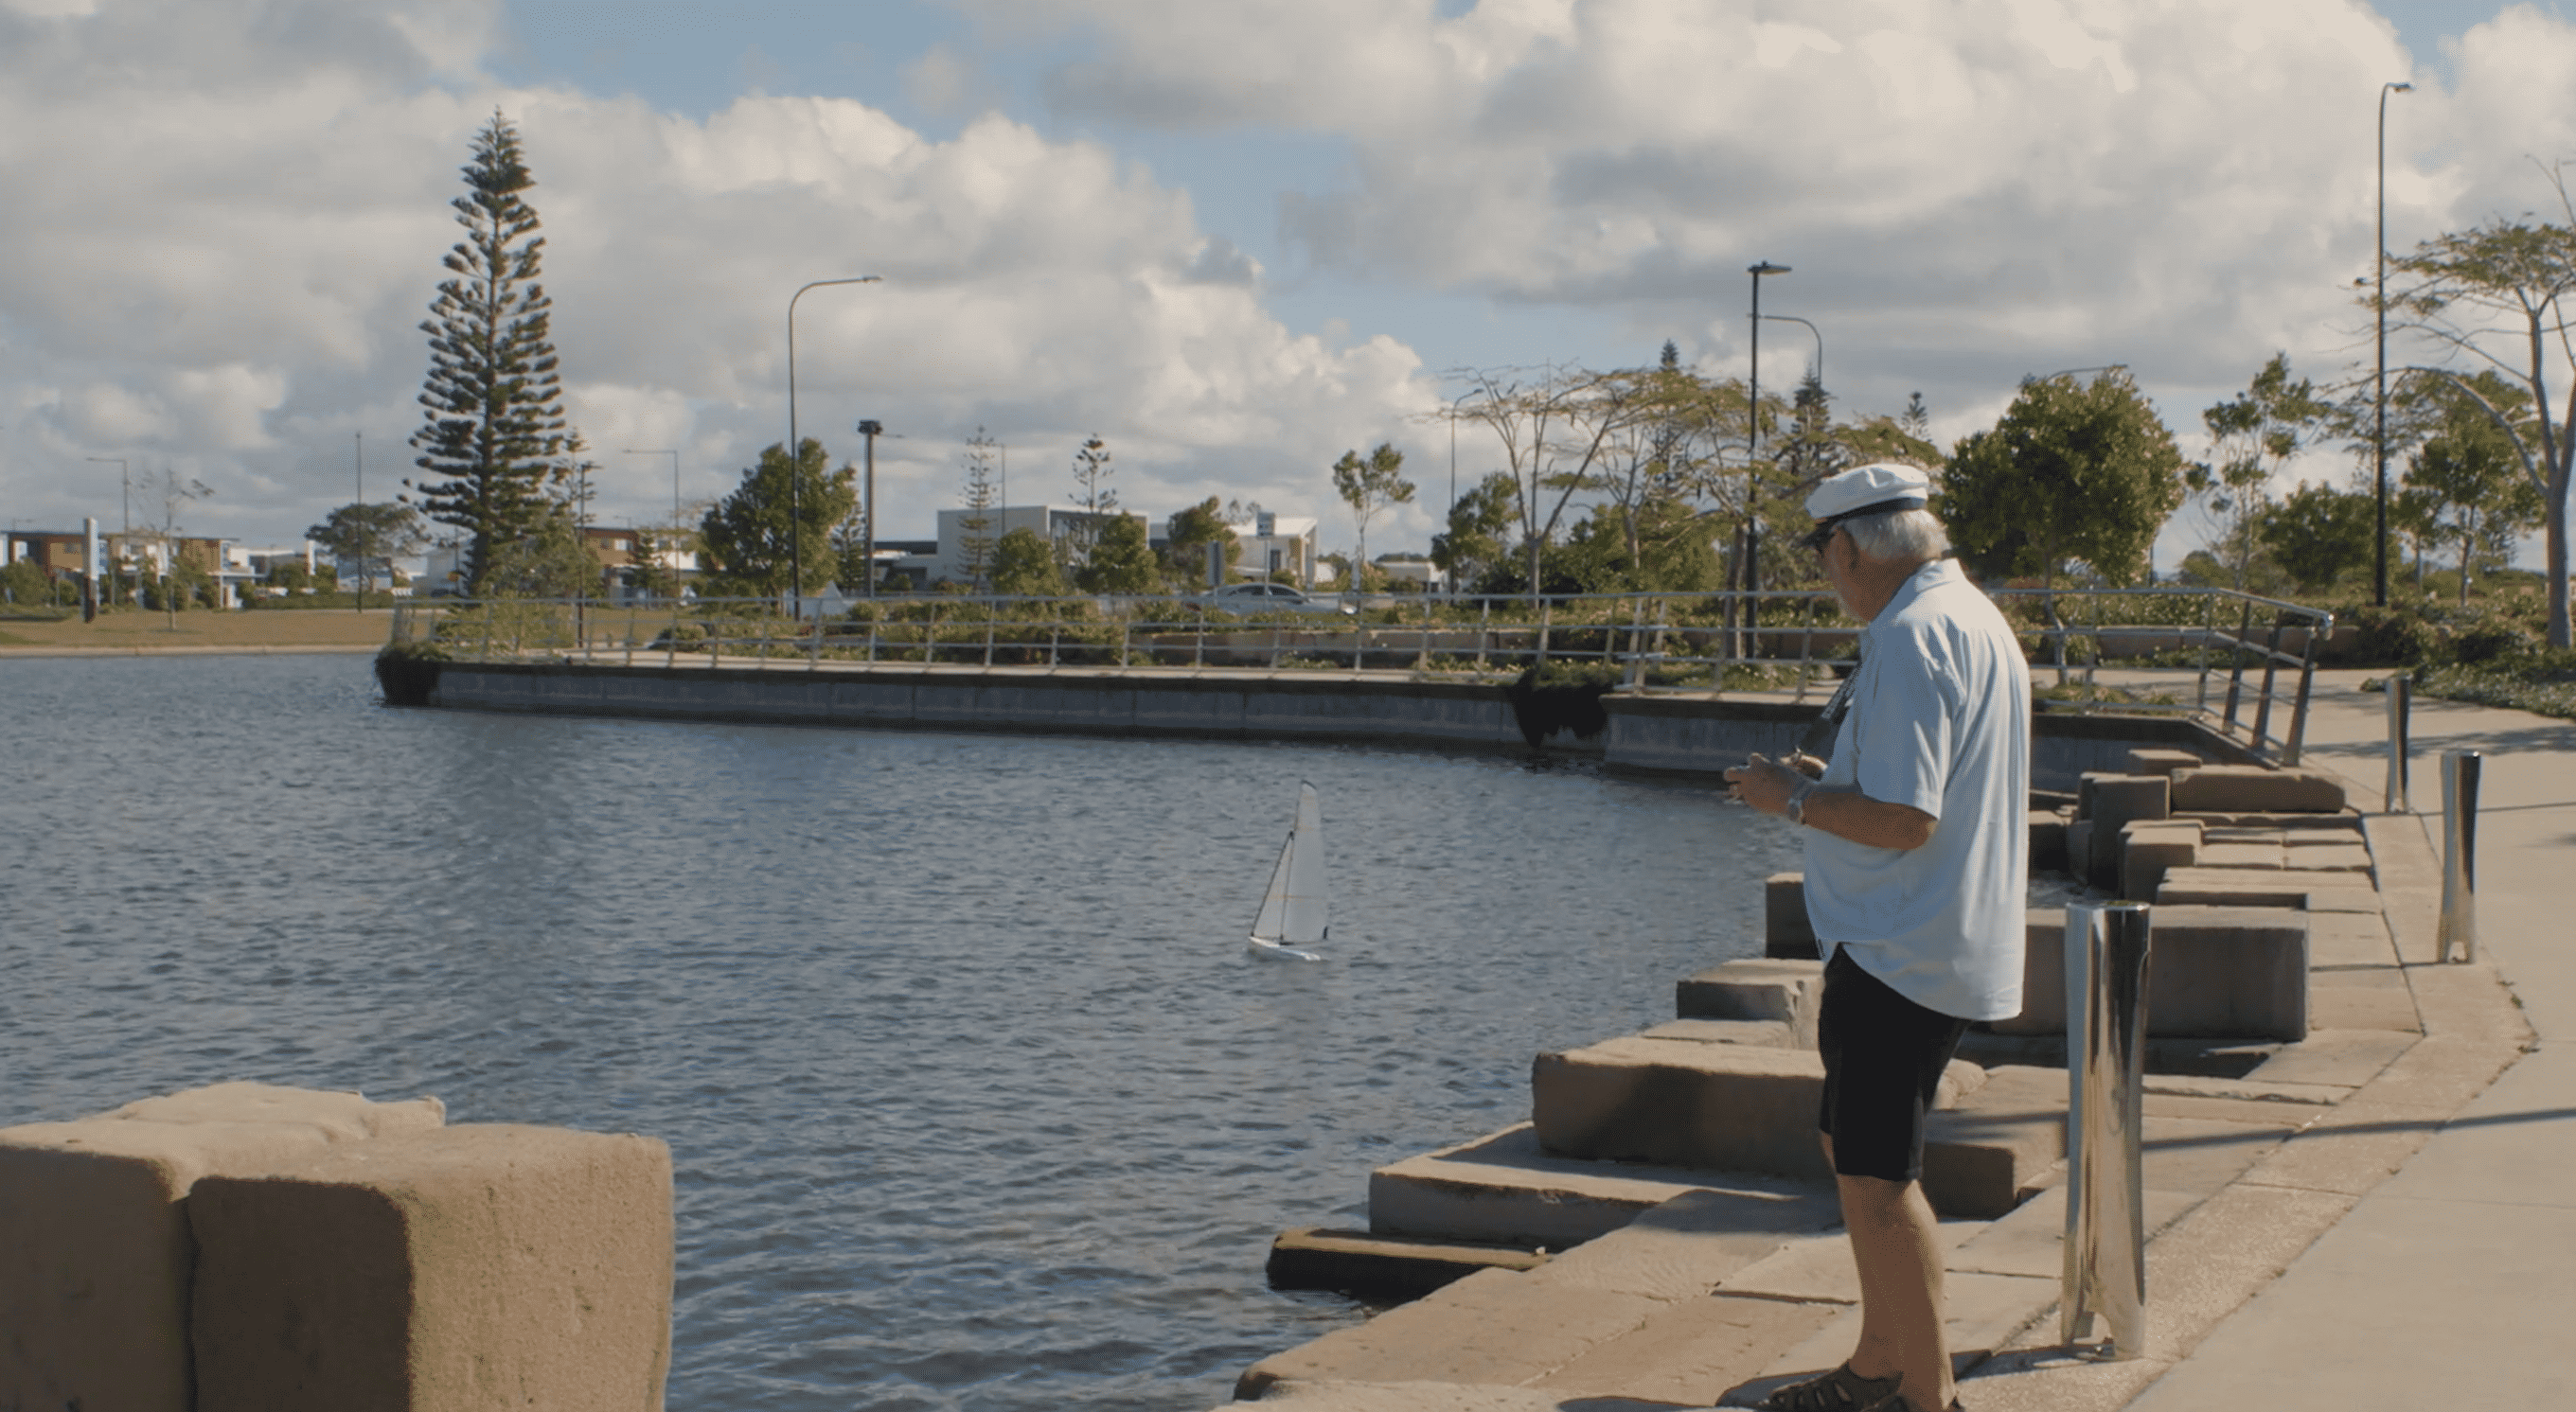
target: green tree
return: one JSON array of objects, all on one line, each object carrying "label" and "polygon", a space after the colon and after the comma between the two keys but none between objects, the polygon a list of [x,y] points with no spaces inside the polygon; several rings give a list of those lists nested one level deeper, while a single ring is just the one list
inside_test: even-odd
[{"label": "green tree", "polygon": [[1514,523],[1515,482],[1507,472],[1493,472],[1454,503],[1449,510],[1447,531],[1432,538],[1431,559],[1448,575],[1451,584],[1486,589],[1485,579],[1510,556],[1507,537]]},{"label": "green tree", "polygon": [[521,535],[495,547],[480,592],[487,598],[565,599],[595,597],[604,585],[605,565],[584,540],[573,500],[545,501],[534,522]]},{"label": "green tree", "polygon": [[992,576],[993,592],[1005,595],[1044,597],[1063,595],[1066,587],[1051,543],[1034,530],[1024,527],[1008,531],[996,542]]},{"label": "green tree", "polygon": [[57,599],[56,587],[50,575],[31,559],[17,559],[0,570],[0,598],[16,606],[54,606]]},{"label": "green tree", "polygon": [[1996,427],[1961,439],[1932,502],[1966,566],[1985,579],[2036,575],[2049,585],[2070,563],[2082,563],[2112,583],[2130,583],[2141,575],[2156,534],[2183,498],[2183,462],[2168,429],[2123,372],[2105,372],[2085,387],[2068,375],[2027,381]]},{"label": "green tree", "polygon": [[1222,545],[1222,563],[1230,568],[1241,559],[1242,550],[1238,537],[1228,521],[1217,497],[1213,497],[1175,513],[1167,523],[1165,558],[1167,570],[1174,583],[1185,588],[1198,586],[1205,575],[1207,545]]},{"label": "green tree", "polygon": [[1076,584],[1086,592],[1113,594],[1141,594],[1153,592],[1160,582],[1159,565],[1151,549],[1146,522],[1131,515],[1116,514],[1101,525],[1085,565],[1075,575]]},{"label": "green tree", "polygon": [[2371,564],[2376,510],[2373,496],[2339,491],[2321,484],[2301,487],[2279,501],[2264,516],[2255,534],[2274,561],[2302,590],[2313,592],[2329,588],[2346,570]]},{"label": "green tree", "polygon": [[[832,526],[847,519],[857,501],[856,470],[848,466],[826,474],[827,456],[819,440],[803,438],[792,470],[782,445],[774,443],[761,452],[758,466],[745,471],[740,486],[706,513],[699,530],[719,595],[776,596],[790,592],[791,565],[801,563],[803,582],[792,586],[801,593],[813,593],[831,581],[837,566],[828,550]],[[790,520],[791,473],[795,514]]]},{"label": "green tree", "polygon": [[473,159],[463,170],[468,191],[451,203],[468,234],[442,262],[454,277],[441,282],[421,331],[428,334],[432,360],[420,400],[426,420],[411,438],[420,471],[446,478],[413,486],[429,518],[466,531],[468,583],[480,593],[496,547],[522,537],[546,512],[546,487],[563,472],[556,460],[567,448],[557,360],[550,336],[550,299],[539,282],[543,244],[538,216],[522,195],[534,185],[515,128],[497,112],[475,139]]},{"label": "green tree", "polygon": [[2213,463],[2192,465],[2185,472],[2185,485],[2221,519],[2220,539],[2230,544],[2237,569],[2235,586],[2242,591],[2259,529],[2271,505],[2270,483],[2283,464],[2307,445],[2335,416],[2335,409],[2318,397],[2310,379],[2291,380],[2286,353],[2276,353],[2237,397],[2204,410],[2203,419],[2217,455]]},{"label": "green tree", "polygon": [[[1366,574],[1366,528],[1376,512],[1391,505],[1410,503],[1415,495],[1416,485],[1402,477],[1403,453],[1384,442],[1364,459],[1354,450],[1345,452],[1332,468],[1332,480],[1337,493],[1353,510],[1358,536],[1357,560]],[[1366,582],[1354,582],[1354,588],[1366,589]]]},{"label": "green tree", "polygon": [[670,562],[673,555],[684,551],[688,533],[684,530],[637,526],[631,564],[627,571],[627,584],[634,594],[645,599],[673,599],[679,596],[681,585],[680,575]]},{"label": "green tree", "polygon": [[2445,381],[2503,434],[2542,508],[2549,646],[2571,646],[2568,521],[2571,466],[2576,466],[2576,385],[2571,385],[2563,411],[2553,418],[2550,375],[2576,358],[2576,312],[2567,302],[2576,289],[2576,210],[2560,168],[2548,171],[2567,224],[2494,222],[2420,243],[2415,253],[2390,262],[2414,283],[2389,297],[2404,327],[2433,340],[2454,355],[2509,380],[2528,399],[2529,415],[2521,420],[2480,392],[2470,379],[2447,367],[2420,370]]},{"label": "green tree", "polygon": [[[2409,460],[2402,483],[2421,500],[2418,515],[2425,540],[2457,544],[2459,552],[2459,603],[2465,608],[2477,565],[2508,562],[2515,535],[2541,521],[2543,506],[2539,492],[2522,473],[2513,439],[2515,433],[2532,434],[2528,394],[2490,370],[2476,373],[2463,380],[2480,400],[2474,404],[2445,382],[2441,385],[2442,414],[2432,434]],[[2418,555],[2418,580],[2422,579],[2422,554]],[[2488,409],[2501,413],[2501,420],[2488,417]]]},{"label": "green tree", "polygon": [[309,527],[304,534],[338,559],[357,564],[360,597],[373,590],[380,565],[389,581],[392,559],[418,554],[430,541],[419,512],[413,506],[398,502],[354,503],[331,510],[322,524]]}]

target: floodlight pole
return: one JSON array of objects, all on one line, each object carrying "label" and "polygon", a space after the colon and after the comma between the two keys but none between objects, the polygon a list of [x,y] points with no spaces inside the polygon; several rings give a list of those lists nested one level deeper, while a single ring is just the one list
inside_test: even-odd
[{"label": "floodlight pole", "polygon": [[796,409],[795,338],[795,305],[805,292],[820,287],[880,282],[881,276],[867,276],[814,281],[803,285],[792,295],[787,309],[788,387],[789,433],[787,451],[789,494],[789,545],[791,553],[791,600],[796,616],[801,618],[801,520],[797,489],[801,460]]},{"label": "floodlight pole", "polygon": [[2384,82],[2379,95],[2377,211],[2375,249],[2377,280],[2374,304],[2377,343],[2375,452],[2375,508],[2376,512],[2374,605],[2385,609],[2388,603],[2388,532],[2389,490],[2387,473],[2385,272],[2386,268],[2385,207],[2385,124],[2388,95],[2392,92],[2412,92],[2411,83]]},{"label": "floodlight pole", "polygon": [[1759,592],[1758,561],[1760,538],[1758,466],[1760,438],[1759,415],[1759,327],[1762,317],[1759,307],[1760,280],[1765,275],[1790,273],[1791,267],[1763,261],[1748,267],[1751,283],[1751,352],[1748,395],[1747,523],[1742,581],[1746,593]]}]

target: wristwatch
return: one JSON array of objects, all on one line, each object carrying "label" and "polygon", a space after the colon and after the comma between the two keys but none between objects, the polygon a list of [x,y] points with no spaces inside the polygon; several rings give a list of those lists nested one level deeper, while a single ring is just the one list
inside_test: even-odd
[{"label": "wristwatch", "polygon": [[1805,800],[1818,788],[1818,781],[1807,780],[1793,789],[1785,804],[1785,814],[1794,825],[1805,826],[1804,811]]}]

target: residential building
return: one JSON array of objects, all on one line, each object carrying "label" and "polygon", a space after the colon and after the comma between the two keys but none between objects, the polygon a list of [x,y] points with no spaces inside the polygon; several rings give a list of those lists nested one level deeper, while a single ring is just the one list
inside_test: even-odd
[{"label": "residential building", "polygon": [[[1236,577],[1261,578],[1283,573],[1300,586],[1312,583],[1317,521],[1310,517],[1277,515],[1264,511],[1252,525],[1234,526],[1242,552],[1234,567]],[[904,557],[895,567],[923,586],[969,581],[965,543],[967,510],[943,509],[937,512],[937,543],[928,552]],[[1010,530],[1028,529],[1061,546],[1092,516],[1078,507],[1044,504],[995,508],[984,513],[988,523],[983,535],[995,543]],[[1149,542],[1159,551],[1167,542],[1167,519],[1157,520],[1132,511],[1120,511],[1129,518],[1145,521]]]}]

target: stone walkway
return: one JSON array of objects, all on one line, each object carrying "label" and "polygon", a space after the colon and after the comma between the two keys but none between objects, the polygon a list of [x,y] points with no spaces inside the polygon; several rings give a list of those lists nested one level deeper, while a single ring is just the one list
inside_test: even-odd
[{"label": "stone walkway", "polygon": [[[2241,1080],[2155,1079],[2146,1144],[2150,1348],[2139,1359],[2104,1363],[2070,1356],[2056,1326],[2063,1194],[2050,1189],[1997,1221],[1948,1221],[1951,1336],[1967,1375],[1961,1400],[1979,1412],[2270,1405],[2303,1408],[2547,1405],[2568,1386],[2553,1354],[2576,1302],[2567,1254],[2576,1242],[2576,1070],[2557,1049],[2576,1010],[2576,952],[2564,912],[2576,866],[2576,727],[2515,713],[2419,702],[2415,804],[2438,808],[2437,754],[2474,747],[2489,752],[2481,822],[2481,957],[2475,964],[2432,964],[2440,881],[2433,833],[2414,815],[2365,816],[2387,923],[2316,944],[2317,1030]],[[1832,1365],[1851,1346],[1857,1319],[1851,1273],[1827,1194],[1772,1183],[1742,1191],[1697,1188],[1529,1273],[1492,1271],[1254,1366],[1238,1394],[1312,1411],[1570,1409],[1592,1412],[1749,1404],[1783,1379]],[[2320,679],[2306,762],[2345,774],[2356,808],[2379,806],[2383,706],[2350,672]]]}]

